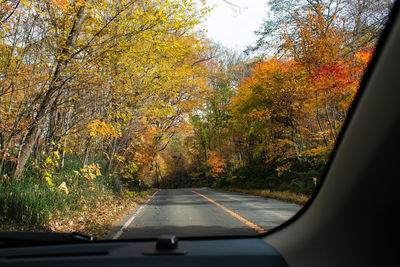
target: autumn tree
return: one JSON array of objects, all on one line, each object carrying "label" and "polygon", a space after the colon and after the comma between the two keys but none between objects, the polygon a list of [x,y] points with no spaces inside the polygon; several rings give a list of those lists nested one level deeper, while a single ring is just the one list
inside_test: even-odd
[{"label": "autumn tree", "polygon": [[[235,67],[230,67],[231,72],[218,71],[208,75],[210,89],[205,108],[192,117],[193,130],[192,149],[198,153],[191,153],[207,175],[214,178],[224,177],[219,185],[236,185],[245,186],[247,181],[249,185],[260,187],[268,185],[278,188],[296,188],[300,191],[310,193],[313,187],[312,176],[320,175],[339,133],[347,114],[348,109],[356,93],[364,71],[372,55],[374,43],[378,37],[388,13],[386,9],[389,3],[381,3],[367,7],[359,1],[286,1],[270,1],[270,12],[273,16],[266,20],[258,33],[260,38],[254,47],[249,48],[246,52],[257,51],[256,57],[245,64],[252,65],[238,81],[231,74]],[[223,69],[229,61],[210,60],[213,69]],[[348,12],[357,10],[362,14],[374,14],[371,22]],[[198,178],[199,171],[193,173],[193,178]],[[237,67],[244,66],[238,62]]]},{"label": "autumn tree", "polygon": [[[204,92],[203,79],[201,75],[202,64],[194,64],[204,59],[202,36],[197,34],[193,29],[208,9],[198,5],[193,1],[81,1],[4,1],[1,6],[4,16],[1,48],[3,52],[1,67],[2,71],[1,134],[3,161],[15,161],[14,176],[20,176],[30,156],[37,160],[45,153],[49,153],[52,146],[59,149],[63,161],[66,154],[82,156],[83,165],[87,164],[89,155],[103,153],[108,163],[106,169],[112,171],[117,166],[131,173],[138,169],[138,163],[148,164],[155,155],[161,142],[170,135],[186,113],[191,110]],[[139,148],[146,148],[144,153],[140,153]]]},{"label": "autumn tree", "polygon": [[255,32],[258,37],[257,41],[246,49],[246,53],[260,52],[264,54],[272,55],[281,51],[283,42],[280,37],[282,28],[289,31],[296,30],[295,23],[300,19],[306,19],[307,15],[306,10],[312,10],[317,11],[323,9],[323,15],[329,24],[334,23],[341,29],[348,46],[355,50],[360,49],[366,45],[373,45],[377,40],[387,21],[393,2],[389,0],[372,1],[368,0],[347,0],[343,1],[335,0],[303,0],[299,1],[287,0],[270,0],[266,9],[266,18],[260,28]]}]

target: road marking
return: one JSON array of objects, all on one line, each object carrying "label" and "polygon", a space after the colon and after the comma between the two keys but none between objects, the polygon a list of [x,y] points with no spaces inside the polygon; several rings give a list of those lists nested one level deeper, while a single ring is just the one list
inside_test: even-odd
[{"label": "road marking", "polygon": [[132,215],[121,228],[112,238],[113,239],[118,239],[122,234],[124,230],[128,228],[128,227],[136,217],[140,214],[142,210],[148,203],[158,192],[157,190],[145,203],[138,208],[134,214],[132,214]]},{"label": "road marking", "polygon": [[265,233],[268,231],[261,227],[249,221],[238,214],[230,210],[222,205],[218,203],[212,199],[193,190],[190,191],[204,198],[222,209],[226,212],[255,230],[260,233]]},{"label": "road marking", "polygon": [[[266,210],[263,212],[271,214],[273,216],[277,217],[286,221],[292,217],[293,217],[293,214],[282,214],[283,212],[284,211],[276,212],[272,210]],[[236,201],[241,201],[231,195],[219,192],[222,195],[226,198]],[[259,205],[255,204],[256,206],[254,207],[260,207]],[[268,200],[271,201],[277,201],[275,200]]]}]

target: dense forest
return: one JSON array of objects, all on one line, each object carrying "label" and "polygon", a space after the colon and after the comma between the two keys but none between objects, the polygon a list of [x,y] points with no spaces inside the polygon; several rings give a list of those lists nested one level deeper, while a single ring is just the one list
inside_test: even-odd
[{"label": "dense forest", "polygon": [[258,41],[246,50],[246,54],[225,48],[207,39],[200,25],[212,8],[210,1],[200,0],[5,0],[0,3],[0,220],[44,226],[51,219],[90,206],[99,206],[100,200],[137,195],[139,191],[150,187],[175,188],[180,187],[263,188],[309,195],[320,177],[357,90],[364,71],[374,51],[374,47],[387,20],[392,1],[354,0],[270,0],[264,22],[257,33]]},{"label": "dense forest", "polygon": [[155,159],[157,166],[163,166],[164,172],[157,172],[157,182],[164,187],[198,186],[269,189],[310,195],[322,174],[351,104],[357,92],[361,78],[373,54],[376,42],[387,20],[392,1],[271,1],[269,14],[257,34],[259,38],[257,43],[247,49],[248,57],[220,48],[218,56],[208,62],[208,92],[202,108],[190,114],[182,127],[172,139],[170,146]]}]

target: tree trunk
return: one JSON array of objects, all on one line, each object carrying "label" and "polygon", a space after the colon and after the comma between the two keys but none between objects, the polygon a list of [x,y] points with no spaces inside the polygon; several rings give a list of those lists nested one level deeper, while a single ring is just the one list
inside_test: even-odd
[{"label": "tree trunk", "polygon": [[67,118],[66,129],[64,141],[62,151],[62,155],[61,168],[63,168],[65,163],[65,149],[67,144],[69,131],[70,123],[72,108],[71,106],[70,106],[66,116]]},{"label": "tree trunk", "polygon": [[333,122],[332,122],[329,114],[329,110],[327,98],[326,93],[324,94],[325,96],[325,113],[327,117],[330,128],[332,138],[334,143],[335,143],[336,139],[336,134],[333,127]]},{"label": "tree trunk", "polygon": [[334,107],[332,107],[331,110],[332,117],[333,123],[334,128],[336,136],[337,136],[337,126],[335,112]]},{"label": "tree trunk", "polygon": [[109,147],[108,152],[108,160],[106,168],[106,173],[112,172],[113,166],[114,155],[115,153],[117,141],[116,138],[113,138]]},{"label": "tree trunk", "polygon": [[10,136],[8,141],[7,144],[7,146],[6,144],[4,148],[2,144],[2,147],[1,148],[3,149],[2,154],[2,158],[0,164],[0,174],[4,173],[2,171],[4,163],[6,158],[6,157],[5,153],[6,154],[11,144],[13,137],[14,136]]},{"label": "tree trunk", "polygon": [[22,173],[24,167],[30,155],[34,145],[36,138],[36,137],[41,131],[41,127],[37,124],[35,124],[28,132],[24,139],[22,146],[22,147],[18,156],[18,159],[15,171],[13,176],[15,177],[19,177]]},{"label": "tree trunk", "polygon": [[161,183],[159,182],[162,181],[163,177],[161,173],[161,171],[157,161],[156,159],[155,162],[156,176],[157,182],[156,180],[157,184]]},{"label": "tree trunk", "polygon": [[49,114],[49,118],[46,137],[47,146],[50,147],[51,143],[54,142],[54,134],[56,127],[56,118],[57,106],[57,101],[53,101]]},{"label": "tree trunk", "polygon": [[93,137],[89,137],[87,140],[86,145],[85,143],[84,156],[83,166],[84,168],[87,164],[89,152],[90,146],[90,142],[92,138]]},{"label": "tree trunk", "polygon": [[316,94],[316,117],[318,125],[323,134],[323,135],[324,141],[327,147],[329,144],[327,139],[326,138],[325,134],[323,133],[324,131],[324,130],[320,121],[319,106],[318,100],[318,96]]},{"label": "tree trunk", "polygon": [[18,177],[20,176],[31,153],[37,136],[41,134],[43,126],[43,121],[47,112],[47,109],[52,105],[54,100],[53,97],[55,93],[63,88],[63,82],[61,78],[62,71],[68,64],[70,60],[71,51],[75,46],[78,37],[86,17],[86,5],[81,6],[78,11],[65,45],[62,51],[62,56],[57,61],[55,70],[48,90],[43,98],[38,111],[35,117],[35,121],[30,125],[29,130],[23,142],[21,150],[19,154],[17,164],[13,176]]}]

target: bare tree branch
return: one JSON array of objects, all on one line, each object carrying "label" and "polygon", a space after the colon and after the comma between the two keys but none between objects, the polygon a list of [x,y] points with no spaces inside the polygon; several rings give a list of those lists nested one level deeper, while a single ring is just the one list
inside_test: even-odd
[{"label": "bare tree branch", "polygon": [[213,59],[215,56],[212,56],[210,57],[198,60],[191,65],[192,69],[194,66],[195,65],[199,63]]},{"label": "bare tree branch", "polygon": [[240,7],[226,0],[221,0],[224,2],[230,5],[240,9]]}]

